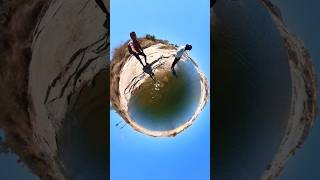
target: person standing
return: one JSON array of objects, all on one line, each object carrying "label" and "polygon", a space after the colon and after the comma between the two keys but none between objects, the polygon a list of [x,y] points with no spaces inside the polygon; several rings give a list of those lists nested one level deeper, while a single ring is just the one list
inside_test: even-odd
[{"label": "person standing", "polygon": [[187,50],[190,51],[192,49],[192,45],[188,44],[187,44],[184,46],[179,47],[176,56],[175,54],[175,58],[171,66],[171,69],[174,75],[177,76],[175,71],[174,68],[175,66]]},{"label": "person standing", "polygon": [[131,40],[129,41],[128,46],[129,53],[133,55],[137,59],[138,59],[140,63],[141,63],[143,67],[145,66],[142,62],[142,61],[139,56],[140,55],[142,55],[143,56],[145,60],[145,64],[148,65],[147,60],[147,58],[144,52],[143,51],[143,50],[136,37],[136,33],[135,32],[131,32],[130,35]]}]

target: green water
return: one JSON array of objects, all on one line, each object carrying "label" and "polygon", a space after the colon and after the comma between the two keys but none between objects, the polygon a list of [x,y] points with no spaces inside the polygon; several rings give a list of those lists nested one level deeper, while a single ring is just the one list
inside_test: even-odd
[{"label": "green water", "polygon": [[180,61],[176,69],[177,77],[172,74],[171,70],[155,74],[155,81],[149,77],[138,89],[134,91],[129,103],[129,112],[131,117],[139,124],[150,130],[169,130],[174,129],[187,121],[194,113],[199,102],[200,94],[200,79],[192,63],[189,60],[185,62]]}]

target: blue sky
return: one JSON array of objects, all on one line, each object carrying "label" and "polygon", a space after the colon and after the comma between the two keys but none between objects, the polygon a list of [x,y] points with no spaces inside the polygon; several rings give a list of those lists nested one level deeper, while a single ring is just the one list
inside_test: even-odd
[{"label": "blue sky", "polygon": [[[210,102],[209,102],[194,124],[185,131],[174,138],[152,138],[134,131],[129,125],[122,129],[114,125],[123,120],[113,111],[110,112],[110,148],[111,180],[147,180],[151,179],[156,180],[174,180],[178,179],[189,180],[199,179],[204,180],[210,179]],[[182,45],[188,43],[193,45],[190,55],[195,59],[206,76],[210,81],[210,13],[208,0],[200,0],[196,3],[192,0],[154,0],[150,1],[146,0],[114,0],[110,2],[111,16],[111,20],[110,24],[111,30],[111,50],[118,46],[129,39],[129,33],[134,30],[138,36],[143,36],[146,34],[153,34],[158,38],[168,40],[172,43]]]},{"label": "blue sky", "polygon": [[[319,19],[320,15],[319,10],[320,0],[310,0],[306,1],[298,0],[270,0],[274,3],[280,8],[285,22],[287,25],[290,31],[297,35],[297,36],[303,40],[305,45],[309,51],[315,64],[317,73],[319,77],[320,67],[320,53],[319,49],[320,35],[320,26]],[[320,158],[319,154],[320,150],[320,127],[319,116],[315,122],[314,126],[310,133],[308,138],[301,149],[290,159],[287,165],[282,173],[279,178],[279,180],[299,180],[303,179],[314,180],[320,180],[320,173],[319,169],[320,165]],[[318,85],[319,83],[319,79],[318,77]],[[319,98],[319,92],[318,95]]]}]

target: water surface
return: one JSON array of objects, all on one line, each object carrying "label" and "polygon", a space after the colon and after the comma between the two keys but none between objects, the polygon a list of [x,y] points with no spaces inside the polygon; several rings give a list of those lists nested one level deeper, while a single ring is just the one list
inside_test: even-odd
[{"label": "water surface", "polygon": [[224,1],[217,1],[215,8],[216,18],[220,23],[215,26],[213,41],[214,78],[213,129],[213,170],[213,175],[216,180],[232,179],[243,180],[255,180],[259,178],[272,160],[279,146],[284,133],[288,118],[291,100],[291,81],[287,56],[282,39],[269,14],[260,1],[252,0],[226,0]]},{"label": "water surface", "polygon": [[178,77],[174,76],[170,70],[163,72],[156,73],[154,80],[149,77],[145,82],[143,82],[139,88],[133,92],[132,96],[129,103],[129,113],[133,120],[137,122],[140,125],[150,130],[165,131],[174,129],[181,125],[190,119],[195,112],[200,100],[200,81],[199,76],[193,64],[189,59],[185,61],[179,61],[177,66],[175,68]]}]

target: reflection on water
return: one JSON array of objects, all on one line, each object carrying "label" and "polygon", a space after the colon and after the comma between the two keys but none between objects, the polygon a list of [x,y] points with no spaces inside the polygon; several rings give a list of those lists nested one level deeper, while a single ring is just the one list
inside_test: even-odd
[{"label": "reflection on water", "polygon": [[26,166],[22,164],[22,162],[19,163],[19,157],[15,154],[10,152],[10,150],[6,147],[4,143],[5,141],[5,134],[0,128],[0,179],[3,180],[30,180],[39,180],[39,178],[30,171]]},{"label": "reflection on water", "polygon": [[108,87],[108,76],[105,71],[96,77],[94,87],[85,87],[81,92],[80,97],[77,101],[75,107],[71,110],[66,119],[59,146],[61,156],[65,165],[66,173],[69,179],[76,180],[105,180],[107,177],[107,141],[108,143],[107,134],[107,118],[109,118],[108,113]]},{"label": "reflection on water", "polygon": [[180,61],[176,67],[177,78],[174,76],[170,70],[163,72],[156,73],[155,78],[156,82],[153,79],[149,78],[133,93],[129,103],[129,112],[132,119],[145,128],[152,130],[156,130],[160,131],[171,130],[181,125],[191,118],[195,111],[200,99],[200,81],[199,76],[194,66],[189,59],[186,61]]},{"label": "reflection on water", "polygon": [[215,27],[213,43],[214,75],[214,94],[213,133],[214,142],[213,147],[214,170],[213,174],[216,180],[232,179],[245,180],[254,180],[258,179],[271,161],[276,152],[279,145],[285,129],[289,112],[291,97],[291,82],[286,52],[283,46],[283,42],[278,31],[272,21],[269,14],[259,1],[253,0],[237,0],[235,1],[217,1],[215,8],[216,17],[219,21],[219,25]]}]

